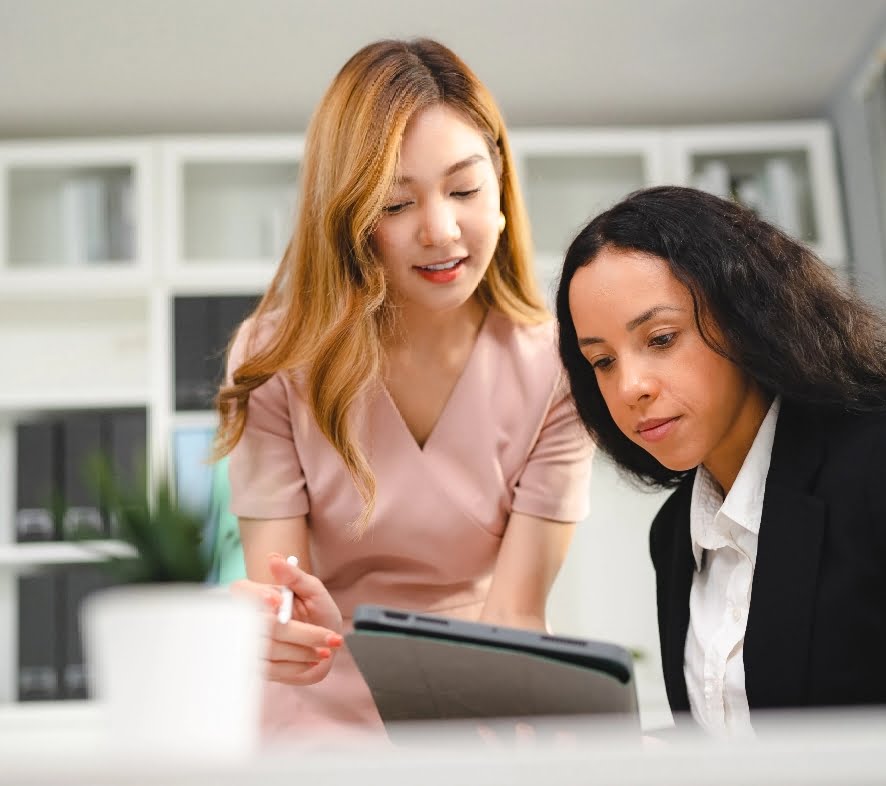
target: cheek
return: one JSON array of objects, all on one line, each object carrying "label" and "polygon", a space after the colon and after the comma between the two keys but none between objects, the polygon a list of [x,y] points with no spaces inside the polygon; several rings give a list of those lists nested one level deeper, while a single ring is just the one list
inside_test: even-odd
[{"label": "cheek", "polygon": [[387,269],[393,269],[398,258],[402,253],[403,243],[402,228],[389,224],[377,229],[373,236],[373,246],[383,267]]},{"label": "cheek", "polygon": [[496,242],[498,238],[498,225],[500,208],[498,194],[494,192],[488,195],[481,195],[479,201],[470,206],[468,210],[464,211],[462,220],[471,230],[475,235],[483,235]]}]

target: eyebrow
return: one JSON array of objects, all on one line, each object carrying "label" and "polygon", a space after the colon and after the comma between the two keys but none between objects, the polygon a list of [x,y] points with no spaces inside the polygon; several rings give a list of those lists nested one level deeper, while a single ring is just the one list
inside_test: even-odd
[{"label": "eyebrow", "polygon": [[[656,305],[626,323],[626,330],[632,331],[659,314],[668,311],[681,312],[685,310],[674,306],[662,305]],[[580,337],[578,340],[579,347],[583,347],[599,343],[605,343],[605,339],[598,337]]]},{"label": "eyebrow", "polygon": [[[456,173],[481,161],[485,160],[485,156],[478,154],[474,154],[451,165],[444,171],[443,176],[448,177]],[[406,176],[396,178],[395,184],[404,184],[412,182],[414,178]]]}]

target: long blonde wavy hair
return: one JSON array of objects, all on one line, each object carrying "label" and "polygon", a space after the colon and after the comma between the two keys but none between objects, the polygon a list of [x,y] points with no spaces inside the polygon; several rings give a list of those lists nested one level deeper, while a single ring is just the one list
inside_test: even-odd
[{"label": "long blonde wavy hair", "polygon": [[300,203],[295,230],[268,290],[253,315],[253,335],[265,316],[274,314],[270,336],[249,346],[246,357],[216,396],[220,425],[214,452],[217,459],[230,452],[244,433],[250,393],[279,372],[299,376],[318,427],[340,454],[365,504],[353,526],[357,536],[366,529],[375,502],[375,479],[367,459],[353,435],[353,407],[380,377],[382,364],[381,336],[393,317],[387,303],[384,270],[372,247],[372,236],[395,179],[400,145],[408,120],[423,109],[441,103],[461,113],[484,137],[500,182],[501,207],[507,223],[477,294],[485,306],[497,309],[517,323],[534,324],[549,318],[533,277],[528,223],[502,116],[491,95],[465,63],[443,45],[427,38],[410,41],[385,40],[370,44],[353,55],[333,80],[309,124],[301,170]]}]

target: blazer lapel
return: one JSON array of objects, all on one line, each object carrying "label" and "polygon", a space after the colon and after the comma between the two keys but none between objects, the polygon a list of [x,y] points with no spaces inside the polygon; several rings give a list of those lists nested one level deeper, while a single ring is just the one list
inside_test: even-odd
[{"label": "blazer lapel", "polygon": [[667,621],[662,654],[664,676],[670,705],[674,711],[689,711],[689,702],[684,673],[684,653],[689,621],[689,598],[695,567],[689,527],[692,483],[691,477],[684,481],[680,506],[676,513],[669,586],[665,588],[668,607],[666,614]]},{"label": "blazer lapel", "polygon": [[802,706],[806,701],[810,646],[820,560],[826,520],[825,503],[810,494],[824,455],[822,425],[784,404],[779,416],[765,493],[744,649],[746,691],[750,708]]}]

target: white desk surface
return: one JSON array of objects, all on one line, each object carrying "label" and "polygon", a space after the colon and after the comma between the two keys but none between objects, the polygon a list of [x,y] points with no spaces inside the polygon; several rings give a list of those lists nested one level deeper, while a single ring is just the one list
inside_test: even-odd
[{"label": "white desk surface", "polygon": [[756,786],[886,784],[886,711],[791,718],[772,717],[757,726],[761,733],[757,740],[721,742],[676,734],[656,744],[624,740],[601,727],[577,741],[542,742],[538,737],[514,744],[509,730],[493,743],[453,741],[446,725],[427,727],[407,745],[297,748],[266,748],[239,759],[224,759],[224,752],[196,751],[189,758],[171,758],[160,751],[145,750],[142,755],[124,757],[111,750],[103,735],[101,709],[88,702],[47,704],[0,705],[0,784],[54,786],[58,784],[190,786],[267,785],[378,786],[452,786],[466,784],[513,786],[549,786],[575,783],[698,786],[745,784]]}]

